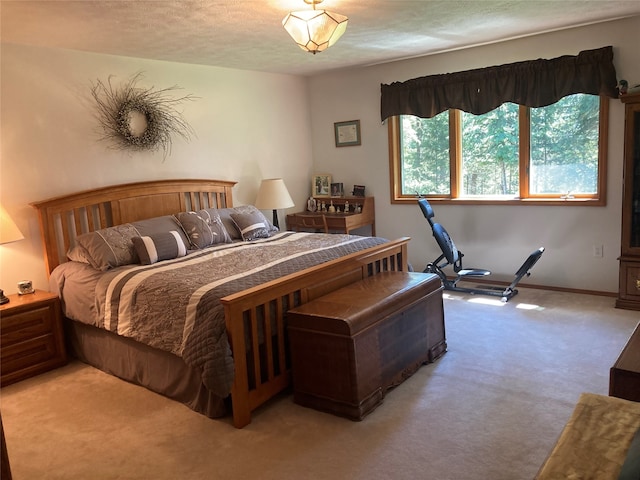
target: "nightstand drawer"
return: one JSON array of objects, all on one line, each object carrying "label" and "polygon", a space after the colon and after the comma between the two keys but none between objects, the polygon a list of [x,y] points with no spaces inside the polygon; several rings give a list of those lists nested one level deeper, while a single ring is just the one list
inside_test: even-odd
[{"label": "nightstand drawer", "polygon": [[52,293],[36,290],[35,293],[21,296],[16,294],[9,295],[10,301],[0,307],[0,358],[1,368],[0,383],[2,387],[61,366],[66,363],[66,357],[59,298]]},{"label": "nightstand drawer", "polygon": [[3,349],[10,345],[41,335],[50,333],[52,329],[52,322],[55,318],[55,313],[53,313],[54,304],[52,304],[16,314],[2,315],[1,320],[1,340]]},{"label": "nightstand drawer", "polygon": [[[4,381],[10,382],[12,373],[19,371],[22,377],[28,373],[34,374],[50,369],[49,362],[58,363],[60,355],[53,334],[49,333],[35,338],[31,338],[23,342],[3,347],[0,353],[0,360],[2,367],[2,376]],[[47,367],[42,369],[44,363]]]}]

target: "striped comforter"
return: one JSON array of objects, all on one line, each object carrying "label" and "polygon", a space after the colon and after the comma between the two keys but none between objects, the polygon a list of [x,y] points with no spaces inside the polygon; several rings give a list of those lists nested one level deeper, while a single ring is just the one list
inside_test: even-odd
[{"label": "striped comforter", "polygon": [[234,374],[233,361],[225,327],[224,311],[219,299],[228,295],[301,270],[387,241],[383,238],[284,232],[270,238],[252,242],[219,245],[181,258],[145,266],[135,265],[106,272],[99,280],[95,289],[96,296],[97,326],[179,356],[189,365],[201,371],[204,385],[217,395],[225,398],[230,392]]}]

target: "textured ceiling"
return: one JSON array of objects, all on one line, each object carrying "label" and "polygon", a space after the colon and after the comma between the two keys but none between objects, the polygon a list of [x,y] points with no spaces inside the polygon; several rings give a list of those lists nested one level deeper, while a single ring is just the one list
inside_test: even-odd
[{"label": "textured ceiling", "polygon": [[313,55],[298,48],[280,24],[288,11],[311,9],[303,0],[207,0],[203,1],[151,0],[74,0],[31,1],[27,0],[1,0],[0,9],[2,42],[63,48],[125,56],[271,72],[310,75],[333,69],[373,64],[467,47],[640,14],[640,0],[327,0],[319,7],[349,16],[348,28],[343,37],[327,51]]}]

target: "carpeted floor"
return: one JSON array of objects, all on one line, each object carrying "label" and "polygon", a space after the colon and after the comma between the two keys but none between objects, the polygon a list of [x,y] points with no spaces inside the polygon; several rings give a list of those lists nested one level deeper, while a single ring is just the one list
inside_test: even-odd
[{"label": "carpeted floor", "polygon": [[7,444],[14,479],[217,479],[246,478],[275,479],[353,479],[516,480],[533,478],[566,423],[581,392],[607,394],[609,370],[639,320],[640,313],[615,309],[612,298],[522,288],[519,295],[505,305],[489,297],[448,295],[445,301],[448,352],[435,363],[421,368],[415,375],[387,395],[383,404],[362,422],[354,422],[298,406],[289,395],[282,395],[258,411],[247,428],[235,430],[228,419],[210,420],[177,403],[76,362],[55,371],[1,389],[0,400]]}]

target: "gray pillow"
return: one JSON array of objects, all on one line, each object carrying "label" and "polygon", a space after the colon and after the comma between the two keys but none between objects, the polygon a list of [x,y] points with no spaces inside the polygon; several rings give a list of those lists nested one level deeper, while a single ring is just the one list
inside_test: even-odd
[{"label": "gray pillow", "polygon": [[189,240],[181,225],[173,215],[166,215],[133,222],[132,224],[138,232],[138,236],[147,236],[159,233],[164,233],[172,231],[177,231],[185,245],[189,245]]},{"label": "gray pillow", "polygon": [[187,252],[186,246],[181,237],[178,231],[169,231],[171,232],[158,233],[147,236],[135,237],[131,239],[141,264],[148,265],[161,261],[185,256]]},{"label": "gray pillow", "polygon": [[106,228],[80,235],[76,239],[76,245],[67,253],[67,257],[71,260],[90,264],[95,268],[103,271],[120,266],[138,263],[138,258],[132,241],[133,237],[145,236],[176,231],[185,245],[189,242],[179,222],[171,215],[167,215]]},{"label": "gray pillow", "polygon": [[216,244],[233,242],[221,220],[219,215],[215,209],[209,210],[201,210],[197,212],[182,212],[176,215],[177,219],[182,226],[188,237],[190,243],[193,248],[200,249]]},{"label": "gray pillow", "polygon": [[254,213],[231,213],[230,215],[243,240],[250,241],[260,238],[268,238],[270,234],[268,226],[262,214],[253,212]]},{"label": "gray pillow", "polygon": [[231,213],[240,214],[250,214],[254,213],[261,216],[270,235],[271,235],[279,231],[262,213],[262,212],[252,205],[243,205],[238,207],[219,209],[217,210],[224,225],[232,239],[241,239],[243,238],[235,223],[231,217]]},{"label": "gray pillow", "polygon": [[137,259],[131,238],[141,235],[132,224],[117,225],[119,226],[110,227],[81,235],[76,238],[76,250],[83,254],[77,256],[71,251],[68,258],[81,258],[83,255],[93,267],[99,270],[106,270],[123,265],[137,263]]}]

